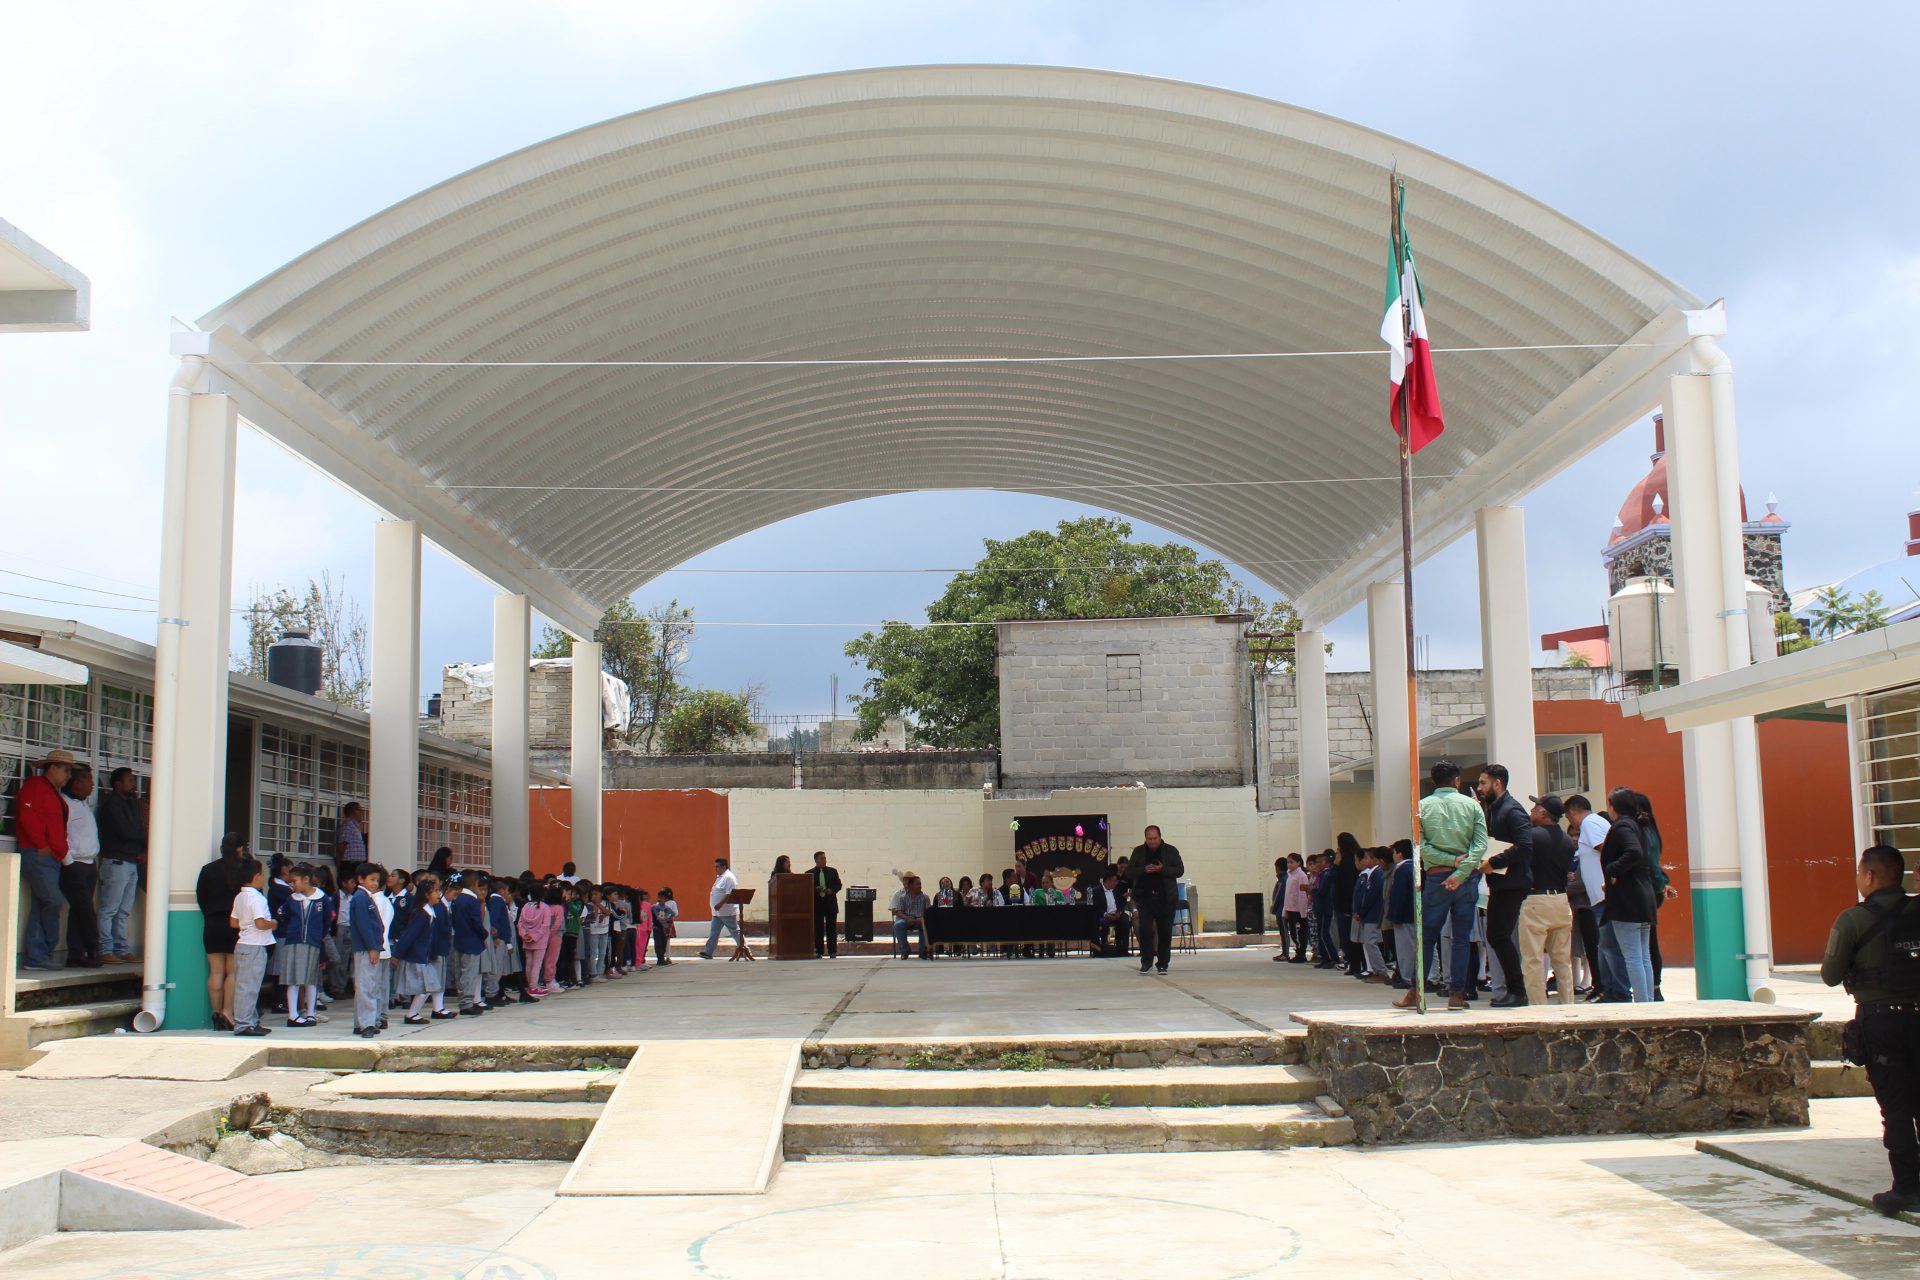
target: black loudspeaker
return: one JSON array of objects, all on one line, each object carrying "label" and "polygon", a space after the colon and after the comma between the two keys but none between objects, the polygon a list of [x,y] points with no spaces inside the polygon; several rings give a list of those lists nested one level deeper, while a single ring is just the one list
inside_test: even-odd
[{"label": "black loudspeaker", "polygon": [[1239,893],[1235,895],[1235,907],[1236,935],[1262,936],[1264,932],[1265,898],[1259,893]]},{"label": "black loudspeaker", "polygon": [[874,890],[855,885],[849,888],[844,903],[844,939],[848,942],[871,942],[874,938]]}]

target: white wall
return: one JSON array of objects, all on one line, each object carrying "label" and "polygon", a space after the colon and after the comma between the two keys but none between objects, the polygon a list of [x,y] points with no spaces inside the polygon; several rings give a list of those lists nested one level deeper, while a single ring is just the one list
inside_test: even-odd
[{"label": "white wall", "polygon": [[[1181,850],[1189,878],[1195,882],[1205,919],[1230,922],[1233,893],[1268,891],[1273,858],[1297,849],[1299,824],[1297,812],[1257,813],[1252,787],[1064,790],[1045,800],[985,799],[980,791],[854,791],[736,790],[728,791],[732,863],[745,884],[757,885],[781,853],[792,855],[797,869],[805,869],[814,849],[826,849],[845,884],[867,884],[880,891],[882,902],[897,886],[895,871],[917,871],[931,892],[942,876],[978,878],[983,870],[998,876],[1013,859],[1009,814],[1049,812],[1104,812],[1110,816],[1116,857],[1134,847],[1146,823],[1161,825],[1164,838]],[[748,918],[765,919],[764,903],[754,903]]]}]

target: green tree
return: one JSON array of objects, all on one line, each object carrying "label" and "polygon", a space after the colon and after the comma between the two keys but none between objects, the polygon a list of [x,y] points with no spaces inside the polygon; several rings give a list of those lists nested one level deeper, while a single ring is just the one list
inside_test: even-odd
[{"label": "green tree", "polygon": [[[1260,619],[1255,628],[1291,635],[1299,624],[1288,605],[1267,606],[1232,577],[1224,563],[1177,543],[1152,544],[1132,541],[1132,525],[1113,517],[1084,517],[1005,541],[986,540],[986,553],[973,569],[957,574],[927,611],[928,625],[890,623],[847,644],[846,654],[863,662],[871,674],[853,700],[863,740],[875,737],[889,717],[906,717],[915,724],[915,740],[941,747],[987,747],[999,737],[998,687],[995,672],[995,628],[977,624],[1019,619],[1116,618],[1248,612]],[[1282,656],[1276,645],[1257,660],[1290,666],[1290,646]]]},{"label": "green tree", "polygon": [[1835,584],[1822,588],[1807,611],[1811,632],[1824,640],[1861,631],[1874,630],[1886,626],[1889,612],[1884,596],[1877,590],[1870,590],[1856,598]]},{"label": "green tree", "polygon": [[718,690],[700,690],[691,693],[669,713],[659,735],[660,750],[666,754],[712,753],[728,750],[734,742],[752,731],[754,719],[750,696]]},{"label": "green tree", "polygon": [[[602,667],[627,684],[632,700],[632,717],[625,740],[645,752],[654,751],[661,728],[688,691],[681,680],[695,627],[691,608],[680,606],[676,600],[641,613],[625,597],[611,604],[596,627],[593,639],[602,646]],[[537,658],[567,657],[572,655],[573,636],[548,626],[532,655]]]},{"label": "green tree", "polygon": [[298,595],[281,586],[270,591],[256,586],[242,615],[246,633],[241,652],[231,655],[231,670],[265,681],[267,677],[267,649],[290,630],[305,631],[320,648],[322,663],[320,696],[335,703],[365,710],[368,705],[370,689],[367,622],[357,603],[345,594],[344,583],[336,585],[325,571],[318,579],[310,580],[304,592]]},{"label": "green tree", "polygon": [[1774,626],[1776,637],[1776,652],[1782,655],[1813,647],[1818,643],[1807,631],[1803,624],[1792,613],[1781,612],[1774,614]]}]

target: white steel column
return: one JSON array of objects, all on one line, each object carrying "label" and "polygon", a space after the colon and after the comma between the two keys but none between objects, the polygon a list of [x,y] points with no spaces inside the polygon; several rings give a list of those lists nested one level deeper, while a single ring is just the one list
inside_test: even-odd
[{"label": "white steel column", "polygon": [[404,867],[418,863],[421,567],[421,541],[417,525],[412,521],[382,520],[375,526],[371,662],[370,791],[368,805],[369,855],[375,861]]},{"label": "white steel column", "polygon": [[492,866],[497,873],[514,874],[529,867],[530,822],[529,687],[531,607],[525,595],[503,595],[495,597],[493,648],[494,682],[490,743],[491,761]]},{"label": "white steel column", "polygon": [[1510,773],[1509,788],[1523,800],[1537,792],[1537,759],[1531,661],[1534,648],[1530,627],[1526,566],[1524,511],[1516,506],[1482,508],[1476,514],[1481,626],[1489,761],[1504,765]]},{"label": "white steel column", "polygon": [[1297,764],[1302,853],[1315,853],[1332,846],[1331,778],[1324,633],[1316,628],[1296,633],[1294,662],[1298,739]]},{"label": "white steel column", "polygon": [[602,745],[604,741],[601,673],[602,647],[599,643],[576,640],[573,646],[571,692],[571,857],[579,874],[597,882],[602,877]]},{"label": "white steel column", "polygon": [[1411,775],[1405,608],[1402,583],[1384,582],[1368,586],[1368,623],[1374,753],[1373,844],[1386,844],[1412,835]]},{"label": "white steel column", "polygon": [[[1681,666],[1685,681],[1705,678],[1750,664],[1737,450],[1733,435],[1731,366],[1707,332],[1695,338],[1695,373],[1670,378],[1665,414],[1676,589],[1681,618]],[[1770,998],[1770,927],[1756,726],[1749,716],[1684,732],[1690,865],[1695,918],[1697,983],[1701,998]],[[1690,322],[1713,321],[1718,312],[1690,313]]]},{"label": "white steel column", "polygon": [[136,1030],[157,1031],[168,1018],[168,983],[175,992],[174,1026],[198,1026],[207,1023],[206,962],[199,940],[194,888],[199,870],[216,852],[224,826],[227,757],[228,683],[237,418],[235,403],[225,395],[192,394],[201,361],[189,356],[174,383],[168,411],[155,677],[152,795],[147,894],[144,915],[144,990]]}]

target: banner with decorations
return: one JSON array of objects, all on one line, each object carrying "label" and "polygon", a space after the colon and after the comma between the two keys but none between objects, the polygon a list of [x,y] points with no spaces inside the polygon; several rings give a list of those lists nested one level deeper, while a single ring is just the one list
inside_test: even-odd
[{"label": "banner with decorations", "polygon": [[1083,895],[1096,885],[1111,861],[1108,820],[1105,814],[1073,815],[1053,814],[1018,818],[1014,824],[1016,857],[1030,879],[1043,876],[1050,884],[1070,873],[1075,891]]}]

